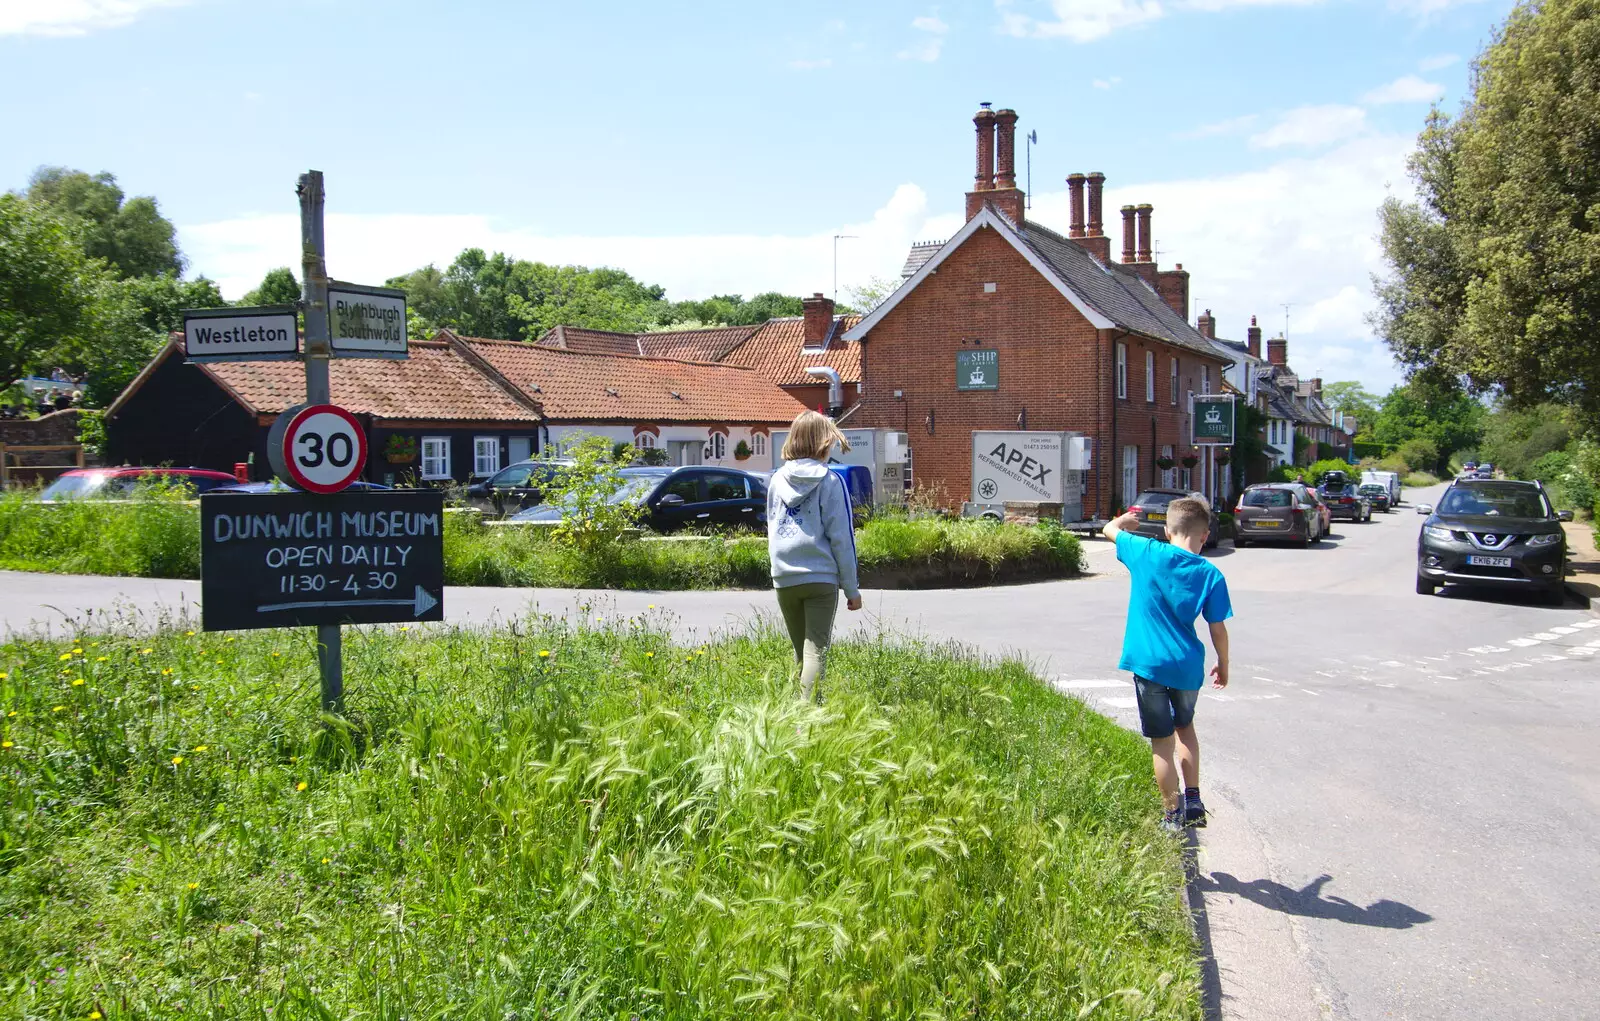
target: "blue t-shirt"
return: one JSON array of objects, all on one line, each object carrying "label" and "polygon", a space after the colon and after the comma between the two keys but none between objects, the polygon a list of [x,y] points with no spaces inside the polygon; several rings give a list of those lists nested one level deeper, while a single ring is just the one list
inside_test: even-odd
[{"label": "blue t-shirt", "polygon": [[1197,691],[1204,681],[1205,652],[1193,625],[1200,615],[1209,623],[1222,622],[1233,615],[1224,575],[1209,561],[1178,546],[1122,531],[1115,538],[1118,559],[1129,569],[1132,579],[1123,651],[1118,668],[1171,688]]}]

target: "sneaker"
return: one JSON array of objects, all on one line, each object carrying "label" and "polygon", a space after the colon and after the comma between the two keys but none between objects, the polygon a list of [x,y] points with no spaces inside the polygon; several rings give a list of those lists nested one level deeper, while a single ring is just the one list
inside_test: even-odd
[{"label": "sneaker", "polygon": [[1185,825],[1197,828],[1204,828],[1207,824],[1207,812],[1201,799],[1197,793],[1186,793],[1184,797],[1183,813]]},{"label": "sneaker", "polygon": [[1181,834],[1184,828],[1185,811],[1182,807],[1164,812],[1161,824],[1163,831],[1175,835]]}]

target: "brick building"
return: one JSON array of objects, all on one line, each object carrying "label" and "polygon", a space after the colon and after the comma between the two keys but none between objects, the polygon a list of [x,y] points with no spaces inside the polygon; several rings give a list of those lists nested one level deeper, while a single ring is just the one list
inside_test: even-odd
[{"label": "brick building", "polygon": [[[1152,256],[1150,205],[1123,207],[1123,260],[1113,261],[1102,215],[1103,174],[1070,175],[1071,220],[1066,235],[1029,220],[1015,174],[1015,111],[983,109],[977,115],[977,176],[966,198],[967,224],[950,240],[913,247],[900,288],[844,335],[861,346],[864,388],[849,425],[904,430],[909,436],[914,481],[951,507],[970,498],[972,431],[1015,429],[1080,432],[1095,439],[1093,466],[1084,479],[1083,511],[1099,517],[1127,504],[1140,489],[1164,481],[1155,459],[1167,455],[1179,462],[1189,452],[1189,400],[1192,395],[1220,391],[1229,357],[1187,323],[1188,274],[1181,266],[1161,271]],[[978,356],[998,374],[981,389],[958,387],[958,360],[970,365]]]}]

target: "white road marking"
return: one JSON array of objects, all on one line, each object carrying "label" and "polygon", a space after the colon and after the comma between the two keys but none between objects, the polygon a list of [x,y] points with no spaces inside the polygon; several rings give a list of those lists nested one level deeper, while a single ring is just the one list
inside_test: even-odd
[{"label": "white road marking", "polygon": [[1551,634],[1560,635],[1567,635],[1575,633],[1578,629],[1575,627],[1555,627],[1549,629]]},{"label": "white road marking", "polygon": [[1600,620],[1595,620],[1594,619],[1576,622],[1572,627],[1582,629],[1586,629],[1600,626]]},{"label": "white road marking", "polygon": [[1600,648],[1600,640],[1595,640],[1587,643],[1587,647],[1592,648]]},{"label": "white road marking", "polygon": [[1507,645],[1518,647],[1526,647],[1540,644],[1539,639],[1527,638],[1515,638],[1507,641]]},{"label": "white road marking", "polygon": [[1320,697],[1318,692],[1313,691],[1309,689],[1302,688],[1301,690],[1307,694]]},{"label": "white road marking", "polygon": [[1569,655],[1587,656],[1600,653],[1600,648],[1587,646],[1572,647],[1569,651]]},{"label": "white road marking", "polygon": [[1433,678],[1444,680],[1455,680],[1459,679],[1457,676],[1437,674]]},{"label": "white road marking", "polygon": [[1554,633],[1548,632],[1542,632],[1540,633],[1536,633],[1530,636],[1532,638],[1541,641],[1553,641],[1558,636]]},{"label": "white road marking", "polygon": [[1394,683],[1376,683],[1375,687],[1376,686],[1386,688],[1396,688],[1398,685]]}]

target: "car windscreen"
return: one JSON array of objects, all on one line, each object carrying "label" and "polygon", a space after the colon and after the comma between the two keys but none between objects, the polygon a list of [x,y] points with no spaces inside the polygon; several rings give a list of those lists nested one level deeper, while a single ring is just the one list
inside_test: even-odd
[{"label": "car windscreen", "polygon": [[1261,489],[1259,490],[1249,490],[1244,494],[1243,505],[1248,507],[1269,508],[1282,508],[1291,506],[1294,502],[1292,493],[1287,490]]},{"label": "car windscreen", "polygon": [[1446,492],[1437,509],[1439,514],[1469,516],[1498,516],[1528,518],[1540,518],[1549,516],[1550,511],[1541,492],[1531,487],[1510,485],[1482,485],[1478,486],[1455,486]]},{"label": "car windscreen", "polygon": [[1364,494],[1386,494],[1387,490],[1383,486],[1375,484],[1362,485],[1359,491]]},{"label": "car windscreen", "polygon": [[1180,498],[1177,494],[1158,492],[1146,492],[1139,495],[1135,503],[1141,507],[1163,507],[1175,500]]},{"label": "car windscreen", "polygon": [[42,491],[41,499],[56,500],[82,498],[96,495],[109,477],[103,474],[86,474],[84,475],[64,475],[58,478]]}]

